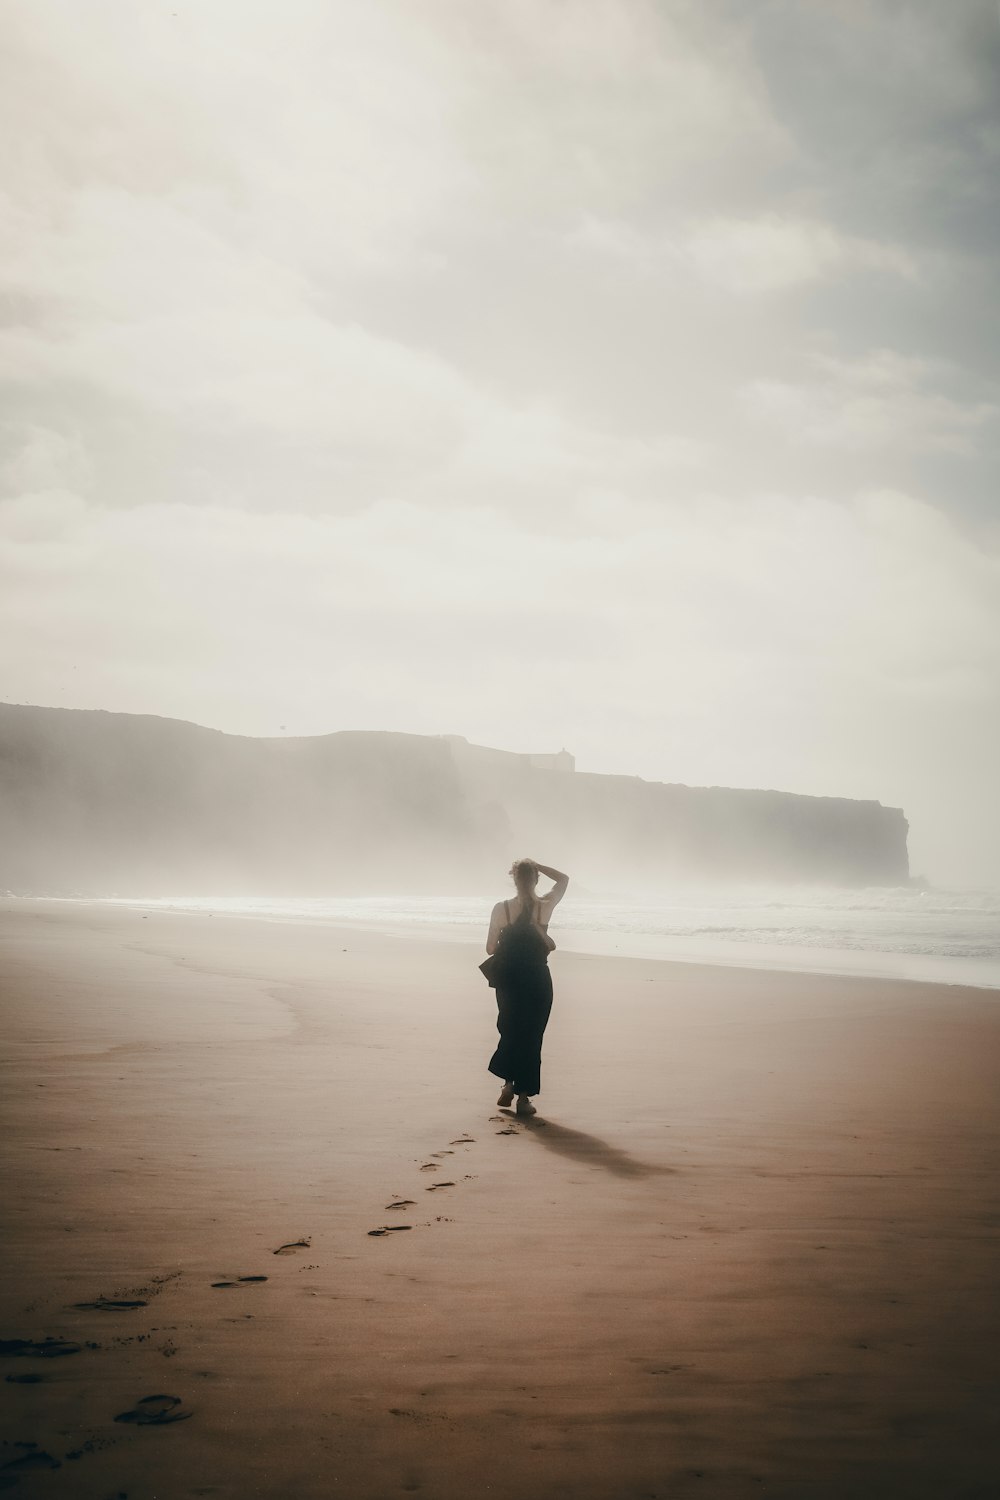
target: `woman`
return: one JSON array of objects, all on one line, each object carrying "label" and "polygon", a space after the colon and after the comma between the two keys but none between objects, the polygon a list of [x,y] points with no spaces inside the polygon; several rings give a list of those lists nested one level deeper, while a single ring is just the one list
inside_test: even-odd
[{"label": "woman", "polygon": [[[566,893],[568,876],[528,858],[516,861],[510,872],[516,888],[516,898],[497,903],[493,909],[486,946],[488,954],[495,954],[499,943],[503,950],[503,972],[496,985],[500,1042],[488,1065],[489,1071],[505,1081],[497,1105],[510,1106],[517,1094],[516,1114],[528,1117],[537,1113],[530,1098],[540,1091],[540,1059],[542,1040],[552,1005],[552,980],[547,966],[548,954],[555,946],[547,930],[554,908]],[[535,894],[539,873],[554,881],[553,888],[540,898]]]}]

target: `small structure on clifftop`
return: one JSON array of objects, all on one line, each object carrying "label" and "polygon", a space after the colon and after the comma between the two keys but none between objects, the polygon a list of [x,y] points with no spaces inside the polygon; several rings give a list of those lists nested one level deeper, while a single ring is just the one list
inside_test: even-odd
[{"label": "small structure on clifftop", "polygon": [[575,757],[563,748],[559,752],[552,754],[528,754],[524,757],[533,768],[569,772],[575,771]]},{"label": "small structure on clifftop", "polygon": [[464,736],[453,734],[440,736],[450,747],[455,763],[464,767],[492,765],[498,769],[510,769],[519,765],[525,765],[535,769],[575,772],[575,757],[564,748],[555,753],[524,753],[471,744]]}]

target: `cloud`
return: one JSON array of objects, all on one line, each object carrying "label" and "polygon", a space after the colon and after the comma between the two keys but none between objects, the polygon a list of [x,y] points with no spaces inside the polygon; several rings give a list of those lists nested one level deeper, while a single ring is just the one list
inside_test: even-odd
[{"label": "cloud", "polygon": [[990,257],[996,239],[997,207],[990,185],[1000,144],[996,121],[1000,20],[994,0],[974,0],[951,6],[923,0],[903,6],[863,0],[840,6],[802,5],[796,0],[775,0],[767,5],[745,8],[753,55],[763,73],[774,110],[798,144],[803,171],[795,186],[824,203],[825,213],[841,227],[900,238],[925,250],[930,246]]},{"label": "cloud", "polygon": [[[981,686],[1000,662],[1000,571],[996,557],[987,557],[932,510],[902,494],[862,494],[848,508],[815,499],[787,497],[621,509],[612,535],[545,536],[494,509],[453,513],[401,502],[382,502],[352,516],[324,517],[173,505],[110,511],[63,490],[27,494],[0,507],[5,608],[5,674],[32,671],[32,631],[79,661],[93,656],[120,706],[190,714],[192,700],[213,723],[212,694],[224,679],[257,686],[224,710],[246,731],[263,732],[274,713],[287,713],[287,682],[261,664],[290,663],[317,688],[301,706],[312,732],[323,729],[331,701],[348,723],[376,710],[375,695],[357,690],[369,673],[386,695],[376,717],[450,730],[456,705],[498,728],[496,701],[515,704],[526,658],[559,675],[557,717],[586,715],[596,669],[608,723],[600,753],[612,756],[614,712],[636,694],[649,721],[642,767],[652,770],[656,725],[717,694],[711,720],[720,731],[736,697],[760,733],[770,691],[802,693],[812,705],[841,670],[909,687],[919,677],[970,669]],[[438,630],[447,621],[462,622],[443,651]]]},{"label": "cloud", "polygon": [[861,610],[853,618],[845,645],[871,654],[867,669],[879,673],[886,691],[933,700],[941,706],[959,701],[996,701],[1000,676],[1000,556],[982,549],[948,522],[939,511],[898,492],[877,490],[858,497],[857,513],[866,538],[868,585]]},{"label": "cloud", "polygon": [[699,275],[728,291],[749,295],[779,291],[846,274],[870,272],[894,275],[915,281],[918,273],[914,257],[904,248],[837,232],[828,224],[768,215],[753,219],[707,221],[691,230],[683,250]]},{"label": "cloud", "polygon": [[839,233],[829,224],[775,214],[743,219],[703,219],[671,231],[661,230],[647,234],[627,223],[586,218],[568,239],[572,245],[616,260],[642,273],[692,274],[707,284],[733,294],[750,296],[780,292],[847,275],[871,272],[918,280],[917,260],[903,247]]},{"label": "cloud", "polygon": [[[76,483],[65,462],[86,463],[105,500],[130,504],[157,497],[272,508],[291,479],[299,506],[351,510],[378,498],[411,496],[424,502],[494,504],[520,509],[539,507],[544,526],[557,525],[558,509],[609,491],[645,492],[701,460],[704,446],[696,439],[662,430],[650,437],[608,433],[572,420],[543,401],[506,401],[432,350],[324,313],[298,273],[216,235],[172,200],[147,201],[103,186],[76,193],[70,224],[46,234],[22,225],[9,239],[8,275],[22,297],[48,308],[45,318],[14,319],[0,334],[0,379],[29,398],[31,415],[0,432],[10,485],[30,466],[42,427],[37,416],[61,389],[69,389],[74,431],[50,413],[46,442],[61,454],[59,483]],[[136,444],[136,473],[121,470],[136,427],[153,433]],[[253,472],[245,471],[233,451],[246,442],[258,459]],[[148,453],[166,447],[166,466],[151,474]],[[101,463],[103,441],[114,445],[113,464]],[[128,413],[129,433],[121,434],[121,414]],[[87,440],[78,426],[86,411]]]},{"label": "cloud", "polygon": [[851,451],[905,445],[927,453],[969,454],[984,435],[994,430],[1000,414],[1000,405],[991,400],[963,400],[941,388],[956,385],[960,373],[943,362],[905,355],[882,348],[855,360],[816,356],[812,362],[814,375],[800,382],[760,379],[750,383],[744,391],[745,408],[754,420],[782,432],[794,441]]},{"label": "cloud", "polygon": [[261,3],[140,12],[119,0],[95,0],[85,16],[63,0],[14,5],[2,94],[23,146],[7,177],[11,193],[45,226],[77,191],[99,187],[154,208],[158,200],[175,205],[253,252],[312,272],[407,259],[424,225],[470,184],[451,126],[451,114],[467,94],[459,60],[444,35],[386,7],[290,0],[280,16]]}]

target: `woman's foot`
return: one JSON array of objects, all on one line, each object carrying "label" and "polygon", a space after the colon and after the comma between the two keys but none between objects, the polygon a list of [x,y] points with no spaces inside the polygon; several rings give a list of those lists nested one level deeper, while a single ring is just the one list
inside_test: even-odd
[{"label": "woman's foot", "polygon": [[513,1084],[506,1081],[497,1102],[498,1106],[504,1107],[508,1107],[513,1103],[515,1095]]},{"label": "woman's foot", "polygon": [[531,1101],[529,1096],[523,1094],[517,1097],[516,1113],[521,1116],[534,1116],[537,1112]]}]

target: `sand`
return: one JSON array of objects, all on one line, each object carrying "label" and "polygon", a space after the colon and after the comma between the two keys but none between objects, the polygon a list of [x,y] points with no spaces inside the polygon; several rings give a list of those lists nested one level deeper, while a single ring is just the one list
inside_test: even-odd
[{"label": "sand", "polygon": [[4,1238],[0,1370],[5,1416],[0,1482],[30,1495],[88,1497],[463,1497],[891,1497],[982,1500],[999,1494],[997,1231],[999,993],[558,954],[537,1122],[519,1122],[499,1111],[485,1065],[494,1044],[494,1011],[472,947],[295,924],[7,901],[0,910],[4,1030]]}]

